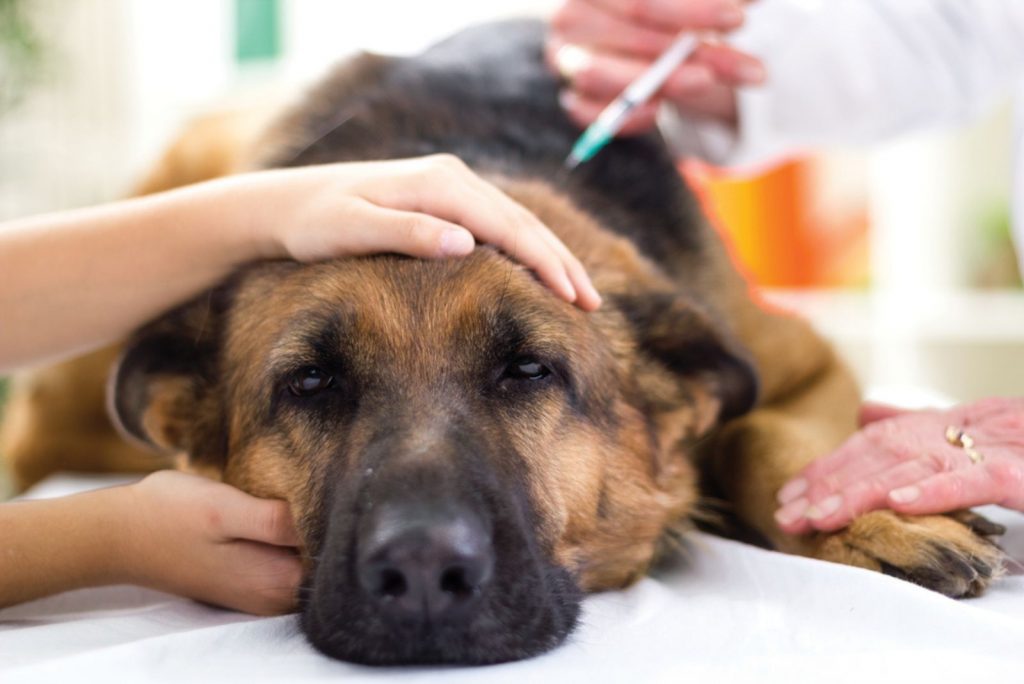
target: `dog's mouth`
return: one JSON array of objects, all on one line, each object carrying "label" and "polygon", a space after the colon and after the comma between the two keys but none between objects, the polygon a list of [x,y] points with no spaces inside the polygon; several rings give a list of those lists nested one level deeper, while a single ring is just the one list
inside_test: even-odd
[{"label": "dog's mouth", "polygon": [[342,660],[375,665],[438,664],[478,665],[516,660],[540,654],[560,644],[576,624],[582,594],[569,571],[552,562],[541,546],[520,501],[504,492],[455,494],[450,487],[434,487],[417,477],[417,487],[383,487],[399,494],[385,495],[379,487],[359,492],[335,492],[316,563],[302,591],[302,626],[311,643],[323,653]]}]

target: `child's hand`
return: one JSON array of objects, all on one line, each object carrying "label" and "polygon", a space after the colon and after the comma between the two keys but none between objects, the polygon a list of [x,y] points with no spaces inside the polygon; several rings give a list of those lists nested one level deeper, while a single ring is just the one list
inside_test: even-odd
[{"label": "child's hand", "polygon": [[172,471],[160,471],[129,487],[132,496],[126,497],[124,562],[130,567],[128,578],[131,582],[245,612],[263,615],[279,614],[294,610],[302,569],[295,547],[299,541],[287,502],[256,498],[230,486],[200,477]]},{"label": "child's hand", "polygon": [[14,220],[0,225],[0,321],[17,334],[0,335],[0,371],[84,351],[118,340],[148,320],[210,287],[243,264],[263,258],[292,258],[305,261],[392,251],[427,258],[470,254],[477,240],[492,244],[533,270],[556,294],[586,310],[597,309],[601,300],[579,261],[538,218],[449,154],[407,160],[342,163],[255,172],[201,183],[158,194],[89,208]]},{"label": "child's hand", "polygon": [[580,262],[547,226],[492,184],[477,175],[455,156],[441,154],[406,160],[333,164],[261,172],[225,179],[224,187],[234,187],[237,199],[248,208],[257,243],[265,257],[288,257],[307,262],[341,256],[393,252],[428,258],[467,255],[478,241],[493,244],[537,273],[541,280],[561,297],[589,311],[597,308],[601,300]]}]

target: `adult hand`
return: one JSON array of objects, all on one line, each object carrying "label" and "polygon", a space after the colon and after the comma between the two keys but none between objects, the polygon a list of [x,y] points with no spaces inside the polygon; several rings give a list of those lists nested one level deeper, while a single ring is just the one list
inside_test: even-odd
[{"label": "adult hand", "polygon": [[[604,107],[647,68],[684,31],[726,33],[739,27],[745,21],[744,0],[566,0],[552,17],[552,28],[546,47],[546,56],[550,65],[566,79],[568,86],[562,97],[563,105],[571,118],[581,126],[592,123]],[[736,117],[735,87],[762,83],[765,69],[757,58],[736,50],[709,36],[689,59],[675,70],[654,99],[637,109],[623,129],[624,134],[639,133],[654,127],[657,106],[666,99],[687,114],[733,123]]]},{"label": "adult hand", "polygon": [[389,251],[424,257],[462,256],[472,251],[476,240],[493,244],[534,271],[556,294],[588,311],[599,307],[600,298],[579,261],[542,221],[490,183],[478,176],[456,157],[444,154],[406,160],[325,165],[265,172],[230,179],[258,212],[251,218],[266,256],[286,256],[304,261]]},{"label": "adult hand", "polygon": [[[906,411],[874,404],[862,406],[860,421],[863,427],[834,452],[815,461],[779,491],[776,520],[782,530],[796,535],[814,530],[830,531],[843,527],[859,514],[887,507],[904,514],[936,514],[990,503],[1024,511],[1024,399],[992,398],[948,410]],[[954,438],[959,430],[967,437]],[[952,427],[949,439],[945,434]]]},{"label": "adult hand", "polygon": [[124,512],[124,563],[127,581],[245,612],[263,615],[281,614],[294,610],[302,569],[295,547],[300,543],[287,502],[255,498],[226,484],[175,471],[160,471],[131,486],[130,504]]}]

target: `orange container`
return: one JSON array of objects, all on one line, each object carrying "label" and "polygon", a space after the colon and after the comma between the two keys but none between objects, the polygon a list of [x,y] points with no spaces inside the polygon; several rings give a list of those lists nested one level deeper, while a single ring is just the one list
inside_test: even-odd
[{"label": "orange container", "polygon": [[820,200],[823,179],[812,159],[801,159],[784,163],[755,177],[739,177],[699,162],[686,161],[681,170],[697,192],[705,209],[729,245],[738,264],[756,284],[771,287],[817,287],[863,285],[867,282],[868,264],[866,247],[868,224],[866,206],[825,208]]}]

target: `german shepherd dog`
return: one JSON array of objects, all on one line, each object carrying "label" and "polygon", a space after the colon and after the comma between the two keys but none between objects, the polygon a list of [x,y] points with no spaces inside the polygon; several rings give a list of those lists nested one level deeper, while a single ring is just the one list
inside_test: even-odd
[{"label": "german shepherd dog", "polygon": [[[569,173],[562,162],[578,133],[556,103],[559,84],[542,63],[543,26],[532,21],[472,28],[410,60],[364,55],[343,65],[249,149],[264,168],[445,153],[476,170],[537,214],[583,261],[604,298],[602,309],[589,315],[560,300],[506,255],[486,247],[461,260],[427,261],[388,255],[304,265],[285,261],[253,265],[213,291],[143,328],[124,345],[110,384],[112,412],[126,433],[253,494],[289,500],[302,535],[306,575],[301,594],[301,625],[314,646],[329,656],[367,664],[492,663],[534,656],[558,645],[573,630],[584,593],[625,587],[644,575],[666,540],[699,519],[702,501],[722,500],[740,523],[779,550],[894,574],[954,597],[979,594],[1002,566],[993,525],[970,513],[910,518],[883,511],[865,514],[842,531],[796,538],[782,534],[772,521],[778,487],[810,460],[835,447],[854,431],[859,390],[832,350],[801,321],[756,304],[656,135],[616,140],[590,162]],[[60,448],[63,455],[108,449],[119,464],[134,458],[104,430],[83,427],[98,410],[79,399],[96,384],[105,353],[24,379],[13,401],[5,437],[8,456],[26,481]],[[187,182],[209,174],[188,169],[182,158],[170,159],[150,188]],[[62,382],[74,399],[47,394]]]}]

